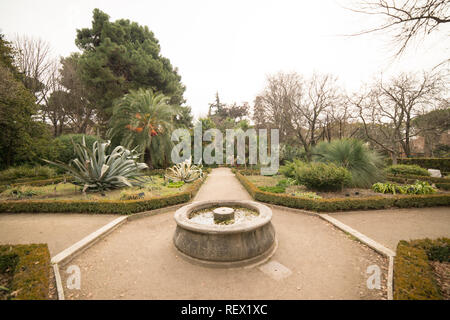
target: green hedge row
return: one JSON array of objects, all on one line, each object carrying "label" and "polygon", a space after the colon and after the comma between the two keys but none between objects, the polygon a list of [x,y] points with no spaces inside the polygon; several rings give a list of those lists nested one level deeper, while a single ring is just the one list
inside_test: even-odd
[{"label": "green hedge row", "polygon": [[10,299],[25,300],[45,300],[49,299],[49,287],[50,263],[50,254],[46,244],[31,244],[29,245],[0,245],[0,269],[2,269],[1,262],[13,268],[12,282],[9,289],[10,293],[15,292],[16,294]]},{"label": "green hedge row", "polygon": [[141,200],[50,200],[28,200],[0,201],[0,212],[15,213],[102,213],[129,214],[157,209],[186,202],[193,198],[199,189],[205,178],[194,181],[184,192],[172,195],[157,197],[151,199]]},{"label": "green hedge row", "polygon": [[438,169],[442,172],[450,172],[450,158],[400,158],[398,159],[397,160],[398,164],[406,164],[410,165],[414,164],[418,165],[423,168],[430,169]]},{"label": "green hedge row", "polygon": [[310,199],[292,196],[287,194],[279,194],[261,191],[242,174],[236,171],[236,176],[244,187],[255,200],[268,203],[294,208],[310,210],[320,212],[327,212],[357,210],[382,209],[393,207],[405,208],[414,207],[450,206],[450,194],[413,195],[400,195],[389,197],[377,196],[361,198]]},{"label": "green hedge row", "polygon": [[[441,239],[433,240],[426,239],[422,240],[415,240],[408,242],[404,241],[400,241],[397,247],[397,251],[395,259],[394,272],[394,299],[399,300],[437,300],[442,298],[429,261],[443,256],[442,252],[446,253],[444,258],[448,259],[448,249],[450,245],[450,239],[446,238]],[[439,252],[441,256],[437,256],[435,252]]]}]

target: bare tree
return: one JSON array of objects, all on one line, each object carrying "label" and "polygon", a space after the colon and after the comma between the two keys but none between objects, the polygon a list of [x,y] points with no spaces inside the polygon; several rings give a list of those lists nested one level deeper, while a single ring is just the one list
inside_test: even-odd
[{"label": "bare tree", "polygon": [[54,73],[57,60],[52,57],[49,43],[41,39],[38,39],[25,36],[16,36],[13,42],[17,53],[16,63],[19,71],[24,75],[24,80],[25,86],[35,94],[37,104],[43,103],[48,96],[53,85],[52,81],[55,81]]},{"label": "bare tree", "polygon": [[447,0],[404,0],[400,1],[390,0],[379,0],[375,1],[364,1],[351,10],[365,14],[382,16],[385,22],[378,26],[362,32],[358,35],[380,31],[393,31],[393,41],[399,48],[396,54],[398,56],[402,54],[410,42],[414,39],[420,39],[437,30],[440,25],[450,22],[450,2]]},{"label": "bare tree", "polygon": [[[255,113],[258,119],[264,119],[266,126],[268,123],[271,127],[280,129],[280,141],[282,142],[289,138],[295,138],[299,140],[299,145],[303,146],[308,157],[311,157],[311,150],[323,136],[325,133],[324,127],[327,121],[327,116],[331,108],[337,106],[340,102],[340,96],[339,89],[336,84],[336,78],[330,75],[324,75],[314,74],[311,78],[306,80],[296,73],[285,74],[281,73],[267,78],[268,83],[265,89],[255,100]],[[253,120],[257,121],[255,115]]]},{"label": "bare tree", "polygon": [[424,73],[421,77],[411,74],[402,74],[386,83],[381,80],[368,92],[356,95],[351,99],[353,103],[359,111],[359,116],[363,124],[366,137],[375,144],[391,154],[394,164],[401,151],[408,157],[411,155],[411,138],[420,134],[422,130],[413,130],[413,120],[418,116],[436,108],[439,104],[441,94],[445,91],[445,84],[442,77],[438,74]]}]

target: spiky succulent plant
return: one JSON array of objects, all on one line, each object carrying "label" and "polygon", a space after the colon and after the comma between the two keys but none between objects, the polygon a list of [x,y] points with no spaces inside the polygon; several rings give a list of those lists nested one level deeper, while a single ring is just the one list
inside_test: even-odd
[{"label": "spiky succulent plant", "polygon": [[192,164],[192,157],[182,162],[177,164],[170,168],[168,168],[168,173],[164,176],[168,179],[174,181],[183,181],[187,183],[191,182],[203,176],[202,167],[201,165],[196,165]]},{"label": "spiky succulent plant", "polygon": [[117,146],[110,154],[107,154],[107,149],[111,141],[102,142],[98,141],[93,142],[92,150],[86,147],[86,143],[83,136],[82,144],[74,143],[74,149],[78,158],[72,160],[67,164],[60,162],[45,161],[68,171],[75,179],[75,184],[83,185],[83,192],[88,191],[101,191],[121,188],[128,186],[130,187],[140,185],[142,181],[141,177],[141,170],[149,167],[144,163],[140,163],[136,162],[139,156],[134,150],[129,150],[121,146]]}]

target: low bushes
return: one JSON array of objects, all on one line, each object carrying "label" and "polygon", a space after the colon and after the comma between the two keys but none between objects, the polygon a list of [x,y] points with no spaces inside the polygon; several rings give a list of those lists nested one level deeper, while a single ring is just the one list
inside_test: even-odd
[{"label": "low bushes", "polygon": [[8,291],[9,299],[27,300],[44,300],[49,298],[50,253],[46,244],[31,244],[29,245],[0,245],[0,273],[11,272],[11,281],[8,285]]},{"label": "low bushes", "polygon": [[393,207],[405,208],[416,207],[450,206],[450,195],[446,194],[418,195],[400,195],[388,197],[378,196],[362,198],[357,198],[317,199],[311,199],[283,194],[279,194],[267,192],[260,190],[243,175],[239,172],[236,172],[236,176],[245,188],[255,200],[268,203],[301,209],[311,210],[319,212],[326,212],[354,210],[383,209]]},{"label": "low bushes", "polygon": [[0,184],[8,184],[14,182],[18,180],[35,179],[48,179],[56,176],[57,174],[56,170],[50,167],[38,165],[33,167],[26,165],[21,165],[23,166],[13,167],[9,168],[0,172]]},{"label": "low bushes", "polygon": [[426,176],[430,176],[430,173],[425,169],[417,165],[411,165],[400,164],[396,165],[392,165],[386,168],[385,170],[388,175],[407,175]]},{"label": "low bushes", "polygon": [[401,158],[397,159],[398,164],[417,165],[423,168],[432,169],[438,169],[442,172],[450,172],[450,158]]},{"label": "low bushes", "polygon": [[377,183],[372,186],[372,190],[376,192],[385,194],[387,193],[398,194],[396,193],[403,194],[429,194],[437,192],[428,182],[420,181],[415,181],[415,183],[410,185],[400,185],[393,183]]},{"label": "low bushes", "polygon": [[304,185],[308,188],[313,190],[328,191],[335,191],[340,190],[351,182],[351,175],[349,171],[332,163],[309,163],[296,167],[294,172],[295,178],[298,184]]},{"label": "low bushes", "polygon": [[404,241],[400,241],[397,247],[397,253],[395,258],[394,273],[394,299],[399,300],[431,300],[442,299],[429,261],[450,261],[450,255],[449,251],[450,243],[450,239],[442,238],[443,239],[431,240],[427,239],[421,240],[415,240],[408,242]]},{"label": "low bushes", "polygon": [[0,201],[0,212],[17,213],[63,213],[67,212],[74,213],[106,213],[129,214],[151,210],[186,202],[194,197],[204,180],[204,178],[190,183],[189,187],[183,192],[171,195],[142,200],[77,200],[40,200]]}]

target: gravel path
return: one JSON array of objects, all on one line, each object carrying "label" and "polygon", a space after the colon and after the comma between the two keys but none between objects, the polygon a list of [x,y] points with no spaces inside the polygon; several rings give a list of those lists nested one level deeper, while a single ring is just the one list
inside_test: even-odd
[{"label": "gravel path", "polygon": [[0,244],[17,244],[40,243],[47,243],[51,256],[55,255],[118,217],[117,215],[71,214],[46,214],[40,213],[38,214],[0,214]]},{"label": "gravel path", "polygon": [[433,207],[431,208],[421,208],[399,209],[368,211],[359,211],[336,213],[330,215],[378,242],[395,251],[399,240],[406,240],[428,238],[450,237],[450,207]]}]

